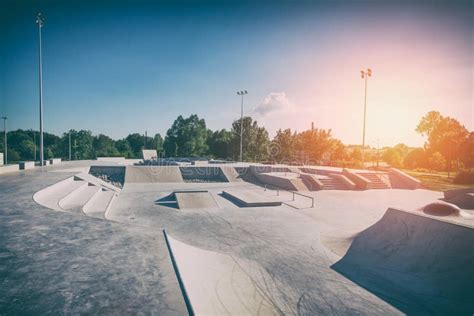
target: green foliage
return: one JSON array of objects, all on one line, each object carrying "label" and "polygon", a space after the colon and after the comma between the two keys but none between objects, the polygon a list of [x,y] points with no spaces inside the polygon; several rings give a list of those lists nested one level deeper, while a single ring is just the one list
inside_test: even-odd
[{"label": "green foliage", "polygon": [[[268,133],[264,127],[259,127],[257,121],[253,121],[252,117],[243,117],[242,121],[243,129],[243,161],[262,161],[267,159],[268,155],[269,138]],[[233,122],[232,126],[231,153],[234,159],[238,159],[240,152],[240,139],[241,121],[240,119]]]},{"label": "green foliage", "polygon": [[[462,125],[454,118],[442,116],[439,112],[431,111],[422,118],[416,129],[416,131],[425,136],[427,136],[426,149],[434,153],[439,152],[447,162],[448,166],[448,170],[451,169],[452,161],[464,158],[467,161],[462,161],[466,165],[472,164],[470,151],[472,151],[472,147],[470,137],[472,137],[466,128]],[[439,160],[439,156],[435,158]]]},{"label": "green foliage", "polygon": [[429,157],[428,162],[428,164],[431,170],[442,171],[446,169],[446,160],[441,153],[437,152],[435,152]]},{"label": "green foliage", "polygon": [[403,161],[403,165],[407,168],[412,169],[422,168],[426,168],[427,166],[428,159],[428,155],[424,149],[422,148],[418,148],[411,150],[406,156]]},{"label": "green foliage", "polygon": [[223,129],[222,130],[213,132],[210,130],[208,130],[208,134],[207,143],[209,150],[210,155],[214,158],[226,159],[231,156],[231,147],[232,133]]},{"label": "green foliage", "polygon": [[197,115],[193,114],[188,118],[184,119],[181,115],[176,119],[170,129],[168,129],[163,146],[167,157],[201,157],[207,154],[208,150],[207,139],[207,128],[204,119],[200,119]]}]

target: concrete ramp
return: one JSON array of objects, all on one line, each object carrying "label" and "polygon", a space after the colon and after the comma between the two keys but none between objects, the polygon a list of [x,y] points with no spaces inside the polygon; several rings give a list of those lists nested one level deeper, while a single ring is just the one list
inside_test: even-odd
[{"label": "concrete ramp", "polygon": [[170,237],[165,232],[165,237],[172,260],[190,315],[277,315],[278,311],[270,300],[250,276],[250,271],[245,270],[249,265],[247,260],[244,265],[229,255],[201,249],[184,243]]},{"label": "concrete ramp", "polygon": [[125,177],[125,183],[182,183],[183,179],[179,167],[175,166],[126,166]]},{"label": "concrete ramp", "polygon": [[281,206],[282,202],[277,200],[272,197],[266,196],[259,193],[251,190],[241,189],[227,189],[222,192],[222,195],[228,199],[234,202],[240,206],[249,207],[276,206]]},{"label": "concrete ramp", "polygon": [[240,174],[236,169],[235,167],[231,166],[225,166],[225,165],[220,167],[224,175],[227,179],[228,182],[241,182],[243,181]]},{"label": "concrete ramp", "polygon": [[462,314],[471,315],[474,311],[474,293],[472,289],[474,277],[474,227],[455,224],[420,214],[393,209],[388,209],[381,220],[356,236],[346,255],[331,267],[407,314],[435,314],[444,315]]},{"label": "concrete ramp", "polygon": [[199,190],[197,191],[175,191],[174,194],[179,209],[203,209],[216,208],[217,204],[211,194],[206,190]]}]

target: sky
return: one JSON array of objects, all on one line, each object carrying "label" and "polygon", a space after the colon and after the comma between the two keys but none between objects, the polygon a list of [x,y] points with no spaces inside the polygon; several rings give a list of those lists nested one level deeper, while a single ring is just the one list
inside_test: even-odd
[{"label": "sky", "polygon": [[89,129],[95,134],[103,133],[117,140],[133,133],[164,134],[178,115],[188,116],[194,113],[205,119],[209,129],[230,129],[232,122],[240,117],[240,90],[249,90],[244,100],[244,115],[250,115],[268,130],[272,137],[279,128],[302,131],[310,128],[313,121],[316,128],[332,129],[333,136],[348,144],[360,144],[362,140],[364,97],[364,81],[360,76],[360,70],[371,68],[374,75],[368,79],[366,144],[373,146],[403,143],[413,146],[422,146],[425,140],[414,131],[422,116],[433,109],[457,119],[470,130],[474,129],[473,67],[474,15],[471,1],[236,1],[20,1],[0,0],[1,37],[0,46],[0,115],[8,117],[9,129],[39,129],[38,74],[38,31],[34,16],[41,11],[46,20],[42,30],[43,46],[44,130],[59,135],[70,129]]}]

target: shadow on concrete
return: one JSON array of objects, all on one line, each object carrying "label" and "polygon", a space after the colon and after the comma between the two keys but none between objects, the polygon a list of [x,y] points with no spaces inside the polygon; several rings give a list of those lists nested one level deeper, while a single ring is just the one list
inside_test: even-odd
[{"label": "shadow on concrete", "polygon": [[393,209],[388,209],[380,221],[357,235],[345,256],[330,267],[408,315],[472,315],[474,311],[474,292],[471,287],[474,279],[474,229],[411,213]]},{"label": "shadow on concrete", "polygon": [[172,193],[168,195],[159,199],[155,200],[155,205],[158,205],[175,209],[179,209],[178,202],[177,204],[176,198],[174,193]]}]

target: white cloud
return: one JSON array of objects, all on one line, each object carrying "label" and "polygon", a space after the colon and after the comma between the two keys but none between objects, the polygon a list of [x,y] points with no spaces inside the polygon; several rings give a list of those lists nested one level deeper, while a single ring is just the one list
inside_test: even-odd
[{"label": "white cloud", "polygon": [[272,112],[292,107],[293,105],[287,96],[285,92],[271,92],[264,98],[262,102],[253,109],[254,113],[258,114],[263,117],[267,115]]}]

